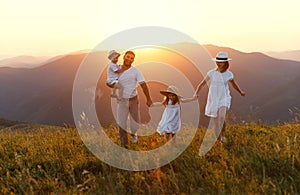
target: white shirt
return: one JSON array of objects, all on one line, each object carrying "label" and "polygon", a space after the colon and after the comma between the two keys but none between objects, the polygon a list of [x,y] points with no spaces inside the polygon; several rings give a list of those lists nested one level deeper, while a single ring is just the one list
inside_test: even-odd
[{"label": "white shirt", "polygon": [[119,65],[118,65],[112,62],[110,62],[108,68],[108,74],[107,83],[112,84],[116,83],[117,79],[118,81],[119,74],[114,72],[118,70],[121,68]]},{"label": "white shirt", "polygon": [[217,113],[220,107],[224,106],[228,108],[229,110],[231,102],[231,98],[229,89],[228,82],[229,81],[233,79],[233,73],[228,70],[222,73],[220,73],[217,69],[213,69],[208,72],[206,76],[210,78],[210,82],[208,95],[206,107],[205,111],[205,115],[212,117],[217,117]]},{"label": "white shirt", "polygon": [[118,81],[123,87],[123,98],[129,98],[133,97],[137,95],[137,84],[140,83],[145,82],[144,78],[141,72],[136,68],[131,66],[129,69],[120,74]]}]

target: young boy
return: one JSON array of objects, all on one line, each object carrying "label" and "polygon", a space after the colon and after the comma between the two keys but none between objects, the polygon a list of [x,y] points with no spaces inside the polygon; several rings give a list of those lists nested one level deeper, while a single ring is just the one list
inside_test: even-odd
[{"label": "young boy", "polygon": [[[113,98],[117,98],[119,101],[123,96],[123,86],[118,82],[119,74],[123,72],[123,71],[121,68],[121,66],[117,65],[118,59],[120,55],[121,54],[114,50],[111,50],[109,53],[108,58],[111,62],[109,64],[108,71],[107,86],[114,89],[113,90],[111,96]],[[118,94],[117,96],[116,91],[118,89]]]}]

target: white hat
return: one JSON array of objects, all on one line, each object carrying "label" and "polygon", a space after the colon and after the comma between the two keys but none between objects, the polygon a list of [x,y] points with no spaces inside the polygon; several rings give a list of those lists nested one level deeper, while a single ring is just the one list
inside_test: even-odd
[{"label": "white hat", "polygon": [[111,60],[115,57],[118,56],[120,56],[120,53],[116,52],[118,51],[112,50],[109,52],[108,59]]},{"label": "white hat", "polygon": [[166,96],[171,93],[177,95],[178,97],[182,97],[183,96],[179,95],[178,88],[176,86],[170,85],[172,86],[168,86],[167,90],[161,90],[160,93],[165,96]]},{"label": "white hat", "polygon": [[212,58],[213,61],[218,62],[226,62],[232,60],[231,58],[228,58],[228,54],[225,52],[218,52],[217,56],[215,57],[217,58]]}]

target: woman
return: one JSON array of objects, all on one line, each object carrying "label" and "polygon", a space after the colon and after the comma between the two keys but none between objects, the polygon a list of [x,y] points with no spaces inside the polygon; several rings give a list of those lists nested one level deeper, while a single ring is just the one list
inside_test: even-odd
[{"label": "woman", "polygon": [[[206,83],[210,80],[210,83],[205,113],[206,116],[212,117],[213,123],[214,125],[215,135],[219,137],[217,139],[220,141],[225,141],[224,133],[225,131],[225,117],[227,112],[230,107],[231,102],[231,98],[228,83],[230,83],[233,87],[241,96],[245,96],[245,93],[241,90],[236,82],[235,83],[234,77],[232,72],[228,70],[229,68],[229,61],[231,60],[226,52],[219,52],[215,58],[211,59],[216,62],[217,67],[209,71],[207,75],[197,87],[196,91],[194,95],[195,97]],[[221,128],[222,125],[222,130]]]}]

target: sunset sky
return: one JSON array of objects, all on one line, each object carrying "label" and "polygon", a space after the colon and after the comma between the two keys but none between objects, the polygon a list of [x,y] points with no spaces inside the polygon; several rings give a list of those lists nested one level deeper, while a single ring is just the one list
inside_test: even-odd
[{"label": "sunset sky", "polygon": [[126,1],[116,0],[112,1],[88,0],[84,1],[64,0],[54,0],[48,1],[30,0],[24,1],[12,0],[0,2],[0,19],[1,23],[0,40],[0,58],[21,55],[55,55],[93,48],[104,39],[114,34],[127,29],[143,26],[159,26],[171,28],[191,36],[201,44],[211,44],[230,47],[244,52],[259,51],[275,51],[300,50],[300,27],[299,23],[300,15],[300,0],[263,0],[240,1],[236,0],[219,1],[215,0],[153,0],[149,1],[141,0],[130,0]]}]

